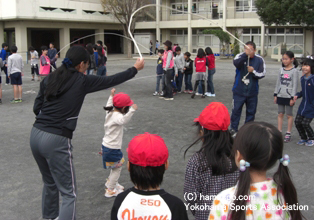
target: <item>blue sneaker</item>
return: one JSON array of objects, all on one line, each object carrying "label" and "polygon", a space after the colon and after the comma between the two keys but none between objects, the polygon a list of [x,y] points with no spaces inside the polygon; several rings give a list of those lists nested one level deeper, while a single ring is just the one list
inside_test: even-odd
[{"label": "blue sneaker", "polygon": [[301,139],[301,140],[297,142],[297,145],[305,145],[308,141],[309,140],[305,140]]},{"label": "blue sneaker", "polygon": [[304,144],[307,146],[314,146],[314,140],[308,140],[307,143]]}]

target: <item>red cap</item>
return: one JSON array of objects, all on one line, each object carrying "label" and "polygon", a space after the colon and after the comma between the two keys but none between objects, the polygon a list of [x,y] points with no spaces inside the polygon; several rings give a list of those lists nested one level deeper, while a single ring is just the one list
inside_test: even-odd
[{"label": "red cap", "polygon": [[210,104],[203,110],[198,118],[194,119],[194,122],[199,122],[201,126],[202,126],[208,130],[218,131],[220,130],[224,131],[228,130],[228,128],[230,124],[230,116],[228,112],[228,110],[225,105],[219,102],[213,102]]},{"label": "red cap", "polygon": [[113,99],[113,103],[114,107],[121,108],[128,106],[132,106],[134,102],[130,99],[130,96],[124,93],[119,93],[115,95],[114,95]]},{"label": "red cap", "polygon": [[165,164],[168,158],[168,149],[163,139],[159,136],[154,134],[146,133],[134,137],[130,142],[127,149],[129,162],[136,165],[144,167],[149,166],[157,167],[162,165]]}]

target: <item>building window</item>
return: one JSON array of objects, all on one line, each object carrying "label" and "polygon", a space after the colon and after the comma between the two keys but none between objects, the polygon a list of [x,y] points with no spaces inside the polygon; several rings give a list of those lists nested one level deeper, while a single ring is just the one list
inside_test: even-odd
[{"label": "building window", "polygon": [[268,37],[266,34],[265,39],[266,44],[270,47],[274,47],[281,43],[286,43],[287,47],[291,47],[291,46],[296,44],[302,47],[304,46],[304,32],[303,28],[270,28],[266,29],[266,33],[268,33]]},{"label": "building window", "polygon": [[239,12],[247,11],[249,12],[256,11],[255,2],[255,0],[236,0],[236,11]]},{"label": "building window", "polygon": [[256,46],[260,46],[260,41],[261,37],[260,32],[261,34],[261,29],[259,28],[244,28],[242,31],[242,36],[241,34],[240,40],[241,40],[245,43],[249,41],[253,41],[256,45]]},{"label": "building window", "polygon": [[187,30],[185,29],[179,29],[177,30],[171,30],[170,33],[170,41],[174,44],[179,44],[180,47],[183,48],[181,47],[186,47],[188,42]]}]

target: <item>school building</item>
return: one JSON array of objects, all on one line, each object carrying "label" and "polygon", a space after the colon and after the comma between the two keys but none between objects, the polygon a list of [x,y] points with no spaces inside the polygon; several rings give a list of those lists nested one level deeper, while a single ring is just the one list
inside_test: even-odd
[{"label": "school building", "polygon": [[[180,45],[184,51],[196,52],[198,48],[208,46],[212,47],[215,53],[219,53],[219,39],[211,34],[203,34],[203,29],[223,28],[233,33],[238,32],[243,43],[250,40],[255,42],[259,53],[275,58],[280,56],[282,42],[286,44],[286,49],[291,50],[298,54],[314,54],[314,33],[299,26],[275,26],[267,27],[260,21],[256,11],[254,0],[150,0],[156,6],[146,8],[139,14],[135,32],[135,39],[148,48],[150,40],[163,42],[168,39]],[[44,45],[54,42],[57,49],[63,49],[60,56],[64,56],[71,41],[79,40],[71,45],[84,45],[100,40],[104,41],[108,49],[108,53],[126,53],[126,39],[118,36],[123,34],[121,25],[108,13],[103,10],[100,0],[0,0],[0,42],[7,42],[11,45],[16,44],[21,54],[25,57],[29,46],[34,46],[38,51]],[[142,52],[147,53],[147,49],[139,48]],[[85,36],[96,34],[95,36]]]},{"label": "school building", "polygon": [[[281,59],[281,44],[285,42],[287,50],[291,50],[298,54],[314,54],[314,32],[309,31],[299,26],[275,26],[267,27],[260,21],[256,11],[255,0],[156,0],[156,3],[161,6],[156,8],[156,20],[148,19],[139,21],[136,26],[137,31],[142,33],[153,34],[163,41],[169,39],[174,43],[178,43],[184,51],[196,52],[199,47],[203,48],[207,46],[212,47],[213,51],[219,52],[219,39],[213,35],[207,34],[203,34],[204,29],[222,28],[227,30],[234,34],[237,31],[240,35],[240,39],[244,42],[251,40],[255,42],[260,53],[275,58],[279,56]],[[188,15],[183,12],[193,12]]]}]

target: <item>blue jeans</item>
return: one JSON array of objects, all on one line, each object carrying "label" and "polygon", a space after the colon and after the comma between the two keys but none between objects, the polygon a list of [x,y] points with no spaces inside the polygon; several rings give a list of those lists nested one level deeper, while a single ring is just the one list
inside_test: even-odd
[{"label": "blue jeans", "polygon": [[207,92],[213,94],[215,94],[213,80],[213,75],[214,75],[216,71],[215,68],[214,69],[208,70],[208,74],[207,87],[208,85],[207,90]]},{"label": "blue jeans", "polygon": [[258,100],[258,96],[257,95],[255,96],[248,97],[236,94],[233,94],[233,106],[231,118],[231,128],[236,131],[238,131],[239,122],[241,117],[243,105],[245,104],[246,106],[246,118],[245,123],[252,121],[254,121],[257,107]]},{"label": "blue jeans", "polygon": [[157,79],[156,90],[154,91],[159,92],[161,91],[159,90],[160,88],[160,83],[163,79],[163,75],[157,75]]},{"label": "blue jeans", "polygon": [[181,71],[178,71],[178,77],[176,77],[176,83],[178,92],[182,92],[181,91],[183,80],[183,75]]},{"label": "blue jeans", "polygon": [[185,90],[188,90],[192,91],[193,90],[192,81],[192,74],[184,74],[185,82]]},{"label": "blue jeans", "polygon": [[98,66],[97,75],[100,76],[106,76],[106,71],[107,73],[106,68],[106,66],[100,66],[99,68]]}]

